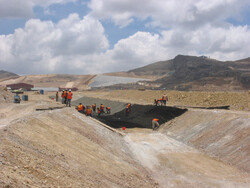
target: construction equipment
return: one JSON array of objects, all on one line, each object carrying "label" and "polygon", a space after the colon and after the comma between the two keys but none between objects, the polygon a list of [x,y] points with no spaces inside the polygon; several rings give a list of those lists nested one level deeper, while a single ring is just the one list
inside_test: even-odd
[{"label": "construction equipment", "polygon": [[14,103],[20,103],[21,99],[19,95],[18,94],[17,92],[16,95],[14,97]]}]

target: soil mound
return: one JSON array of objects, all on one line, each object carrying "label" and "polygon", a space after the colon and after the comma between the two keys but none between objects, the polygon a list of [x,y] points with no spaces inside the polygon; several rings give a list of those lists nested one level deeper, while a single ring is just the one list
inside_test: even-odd
[{"label": "soil mound", "polygon": [[3,103],[9,103],[13,101],[13,94],[11,92],[7,91],[2,87],[0,87],[0,104]]},{"label": "soil mound", "polygon": [[98,116],[97,119],[110,126],[115,128],[119,128],[123,127],[132,128],[136,127],[143,128],[152,128],[152,119],[154,118],[158,118],[160,124],[164,123],[176,117],[181,115],[187,111],[187,109],[182,109],[174,107],[159,106],[147,105],[132,105],[132,107],[131,111],[128,116],[125,115],[125,111],[123,108],[121,111],[109,116]]}]

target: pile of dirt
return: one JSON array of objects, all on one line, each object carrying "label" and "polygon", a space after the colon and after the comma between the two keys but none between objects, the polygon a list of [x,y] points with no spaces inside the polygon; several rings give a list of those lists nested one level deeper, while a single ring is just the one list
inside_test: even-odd
[{"label": "pile of dirt", "polygon": [[5,89],[6,88],[0,87],[0,104],[3,103],[9,103],[13,101],[13,97],[14,95],[10,92]]},{"label": "pile of dirt", "polygon": [[147,105],[132,105],[131,111],[130,112],[128,116],[125,115],[125,110],[123,109],[119,112],[115,113],[114,115],[102,116],[95,117],[99,120],[112,127],[117,128],[125,127],[130,128],[138,127],[143,128],[152,128],[152,119],[156,118],[159,119],[159,123],[162,124],[176,117],[181,115],[188,110],[174,107],[159,106]]}]

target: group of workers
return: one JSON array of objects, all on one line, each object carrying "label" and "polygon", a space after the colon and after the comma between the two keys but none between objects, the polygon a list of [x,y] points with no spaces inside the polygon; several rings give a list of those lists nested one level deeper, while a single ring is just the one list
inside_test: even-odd
[{"label": "group of workers", "polygon": [[165,94],[161,97],[163,98],[158,99],[154,99],[154,104],[157,106],[166,106],[166,104],[168,100],[168,96]]},{"label": "group of workers", "polygon": [[100,107],[98,107],[97,106],[95,102],[92,106],[88,105],[86,106],[81,103],[79,103],[79,105],[77,107],[78,112],[85,114],[88,116],[92,116],[92,114],[93,112],[98,114],[99,117],[102,114],[107,113],[105,114],[110,114],[111,112],[111,108],[112,107],[108,106],[105,108],[106,107],[102,104],[101,103]]},{"label": "group of workers", "polygon": [[[88,105],[86,106],[81,103],[79,103],[79,105],[75,108],[79,111],[78,112],[85,114],[87,116],[91,116],[92,118],[92,112],[97,113],[98,117],[99,116],[104,113],[109,114],[111,113],[111,107],[109,106],[105,107],[102,103],[98,109],[96,104],[95,102],[92,106]],[[71,107],[71,101],[73,94],[71,91],[71,89],[66,89],[62,91],[61,96],[62,100],[62,104],[67,104],[65,105]],[[157,106],[166,106],[166,104],[168,100],[168,98],[166,94],[164,94],[161,99],[156,100],[155,98],[154,103]],[[154,118],[152,121],[152,129],[155,130],[158,128],[159,128],[159,120],[158,118]],[[131,111],[131,105],[130,103],[126,105],[125,112],[125,116],[127,117]],[[56,101],[58,101],[58,91],[56,94]]]},{"label": "group of workers", "polygon": [[[66,106],[71,107],[71,102],[73,94],[71,91],[71,89],[66,89],[62,91],[61,96],[61,100],[62,104],[66,104]],[[56,101],[58,101],[58,95],[59,95],[57,91],[56,96]]]}]

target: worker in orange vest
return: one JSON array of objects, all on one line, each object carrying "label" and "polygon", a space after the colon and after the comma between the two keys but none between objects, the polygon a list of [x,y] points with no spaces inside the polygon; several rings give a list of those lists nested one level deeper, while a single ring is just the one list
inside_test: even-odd
[{"label": "worker in orange vest", "polygon": [[84,108],[82,104],[83,103],[79,103],[78,107],[77,108],[78,112],[83,113],[84,112]]},{"label": "worker in orange vest", "polygon": [[67,94],[67,101],[66,106],[72,107],[71,106],[71,101],[73,94],[71,91],[71,89],[69,89],[69,92]]},{"label": "worker in orange vest", "polygon": [[125,109],[125,116],[128,116],[131,110],[131,104],[129,103]]},{"label": "worker in orange vest", "polygon": [[101,103],[100,108],[101,113],[104,113],[104,105],[102,104]]},{"label": "worker in orange vest", "polygon": [[100,108],[97,108],[98,117],[99,116],[101,115],[101,111]]},{"label": "worker in orange vest", "polygon": [[155,118],[152,120],[152,129],[155,130],[159,128],[159,119]]},{"label": "worker in orange vest", "polygon": [[92,106],[93,111],[95,112],[96,110],[96,104],[95,102]]},{"label": "worker in orange vest", "polygon": [[67,96],[68,92],[67,88],[64,92],[64,104],[67,104]]},{"label": "worker in orange vest", "polygon": [[86,112],[86,116],[91,116],[92,118],[92,111],[91,106],[87,106]]},{"label": "worker in orange vest", "polygon": [[109,107],[106,107],[106,111],[108,115],[109,114],[111,113],[111,107],[107,106]]}]

